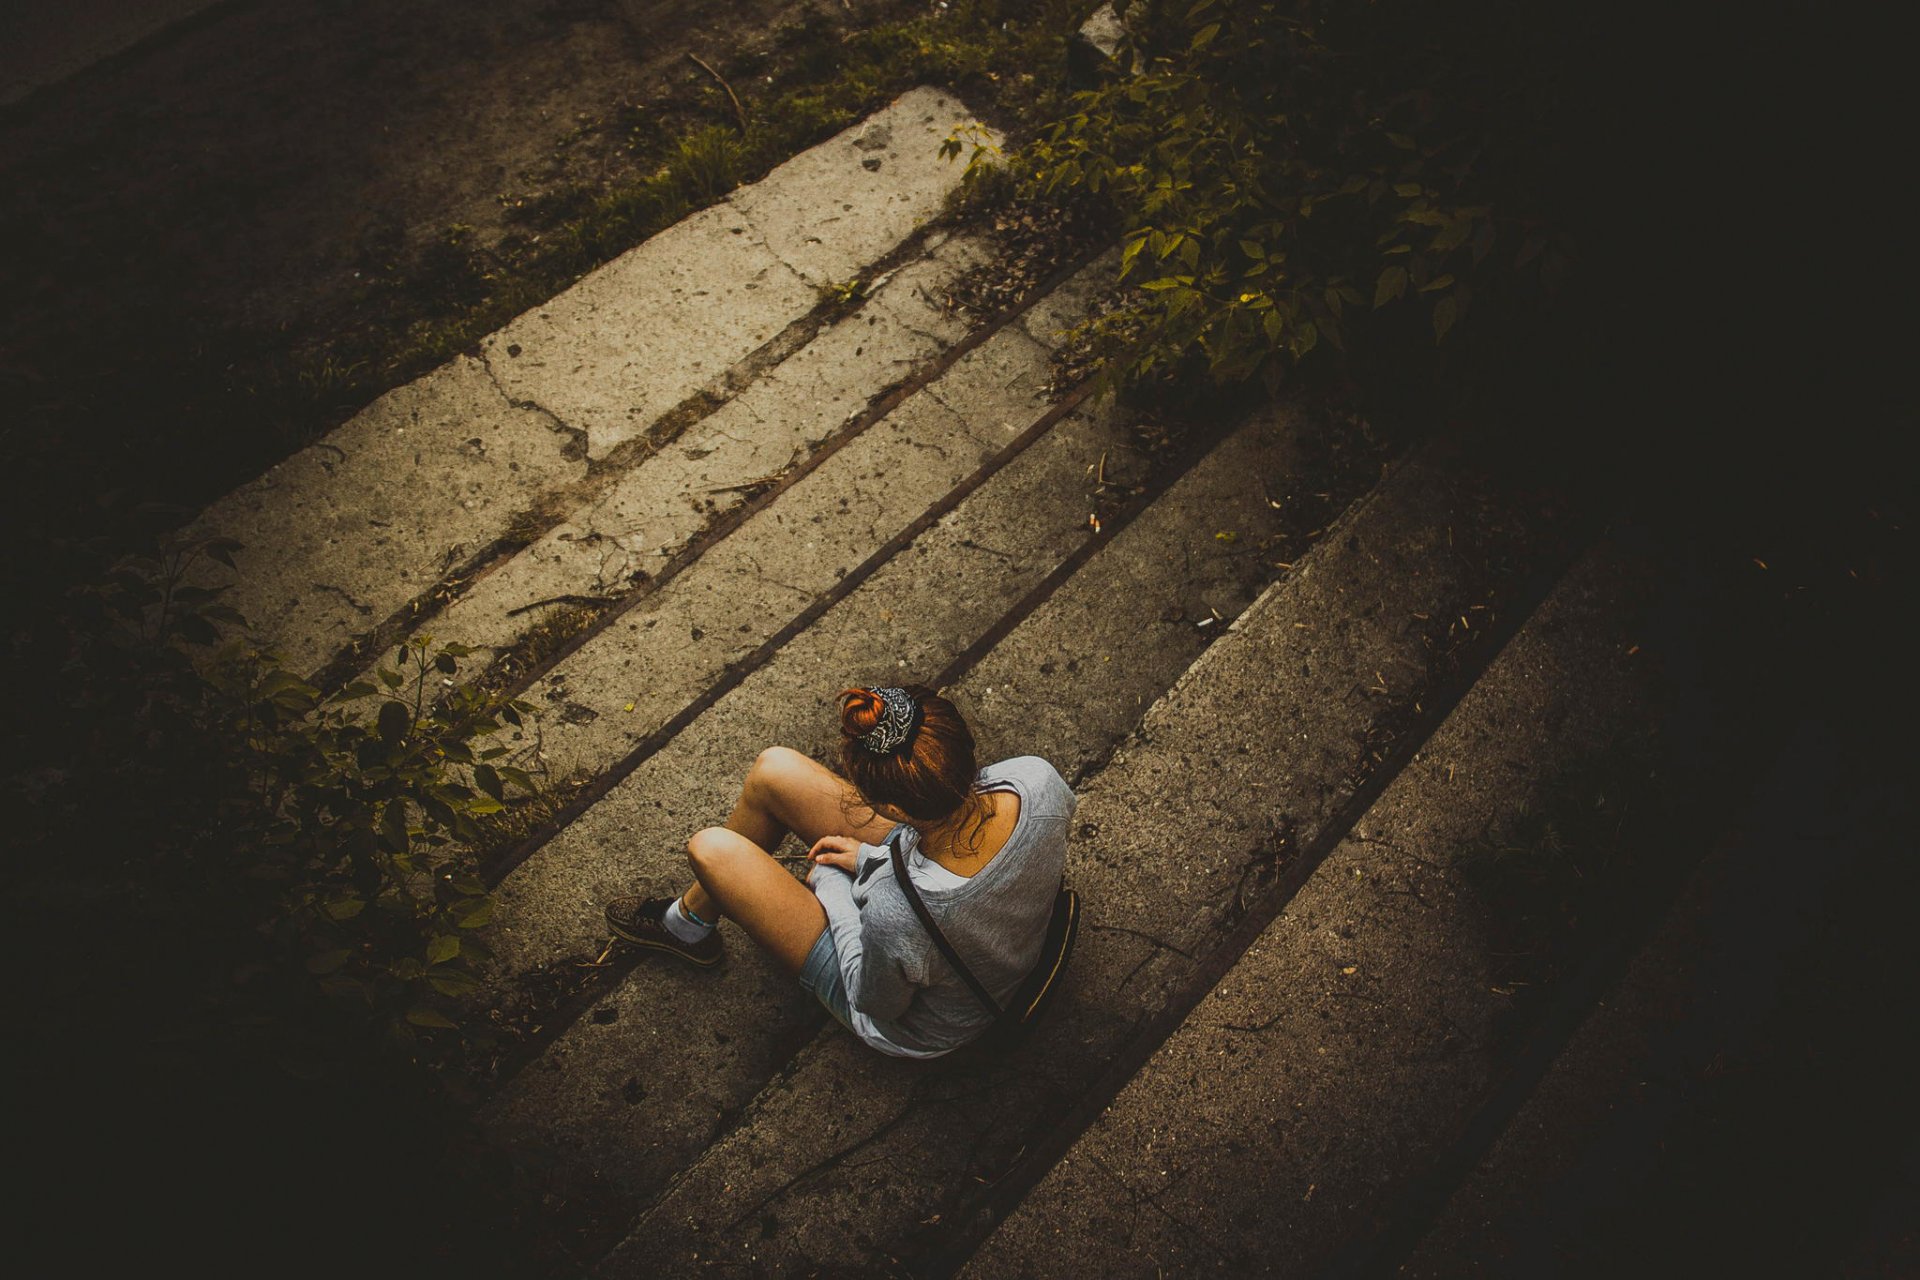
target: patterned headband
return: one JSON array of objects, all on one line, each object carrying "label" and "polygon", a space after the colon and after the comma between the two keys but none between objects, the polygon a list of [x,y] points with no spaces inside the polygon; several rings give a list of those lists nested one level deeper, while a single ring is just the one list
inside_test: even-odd
[{"label": "patterned headband", "polygon": [[856,739],[867,751],[882,755],[894,752],[904,745],[921,722],[922,711],[918,702],[903,688],[885,687],[872,690],[881,700],[882,712],[878,725]]}]

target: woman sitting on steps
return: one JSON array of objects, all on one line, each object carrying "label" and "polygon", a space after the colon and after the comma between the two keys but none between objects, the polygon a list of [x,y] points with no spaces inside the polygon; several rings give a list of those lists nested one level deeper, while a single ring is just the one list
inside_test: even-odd
[{"label": "woman sitting on steps", "polygon": [[[886,843],[898,838],[912,882],[955,951],[1002,1006],[1038,958],[1062,874],[1067,833],[1077,799],[1054,768],[1039,757],[1016,757],[977,771],[972,734],[952,703],[921,686],[849,689],[841,695],[841,777],[794,750],[774,746],[758,755],[726,825],[698,831],[687,844],[695,881],[677,900],[619,897],[605,908],[614,935],[708,967],[722,957],[715,925],[725,915],[776,958],[844,1025],[877,1050],[901,1057],[930,1058],[949,1052],[989,1029],[990,1016],[940,952],[898,885]],[[772,856],[789,830],[809,845],[809,892]]]}]

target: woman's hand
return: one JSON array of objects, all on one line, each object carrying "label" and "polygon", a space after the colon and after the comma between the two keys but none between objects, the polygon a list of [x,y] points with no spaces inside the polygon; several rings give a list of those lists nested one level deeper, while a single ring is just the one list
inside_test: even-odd
[{"label": "woman's hand", "polygon": [[811,846],[808,856],[813,864],[834,866],[851,874],[857,870],[859,841],[850,837],[840,836],[823,836]]}]

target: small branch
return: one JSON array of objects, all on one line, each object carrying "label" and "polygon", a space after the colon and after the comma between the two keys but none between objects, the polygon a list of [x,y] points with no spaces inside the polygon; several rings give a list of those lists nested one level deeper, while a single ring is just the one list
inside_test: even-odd
[{"label": "small branch", "polygon": [[736,483],[708,486],[695,491],[703,493],[713,493],[737,491],[745,492],[768,486],[777,483],[784,478],[783,473],[775,473]]},{"label": "small branch", "polygon": [[748,131],[747,117],[740,101],[728,83],[715,68],[695,54],[689,51],[687,56],[696,64],[708,73],[723,88],[730,100],[735,111],[741,132],[744,138]]},{"label": "small branch", "polygon": [[547,605],[562,603],[602,606],[618,603],[615,598],[574,594],[563,594],[542,599],[508,610],[507,617],[516,616]]}]

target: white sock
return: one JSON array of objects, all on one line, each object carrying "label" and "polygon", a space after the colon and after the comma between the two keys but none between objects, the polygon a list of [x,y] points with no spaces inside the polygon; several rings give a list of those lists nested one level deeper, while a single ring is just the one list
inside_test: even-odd
[{"label": "white sock", "polygon": [[663,917],[664,926],[673,937],[686,943],[697,943],[712,933],[714,926],[697,921],[687,912],[682,899],[676,899],[666,910]]}]

